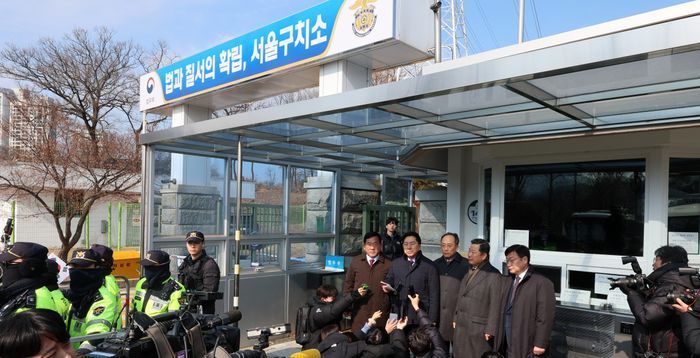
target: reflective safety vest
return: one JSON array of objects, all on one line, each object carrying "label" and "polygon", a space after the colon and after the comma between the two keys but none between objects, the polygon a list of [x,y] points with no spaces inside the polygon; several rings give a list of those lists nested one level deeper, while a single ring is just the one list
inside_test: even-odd
[{"label": "reflective safety vest", "polygon": [[56,309],[56,310],[63,319],[65,321],[67,318],[70,305],[70,301],[65,297],[60,289],[55,289],[57,290],[50,291],[50,294],[53,299]]},{"label": "reflective safety vest", "polygon": [[[71,337],[83,336],[91,334],[106,333],[112,330],[117,320],[117,314],[121,307],[109,290],[105,286],[101,286],[85,316],[86,317],[77,317],[77,312],[73,309],[72,304],[69,313],[67,323],[68,330]],[[77,349],[82,343],[74,343],[73,347]]]},{"label": "reflective safety vest", "polygon": [[113,295],[115,299],[118,304],[117,313],[118,319],[116,322],[116,329],[121,329],[122,325],[121,308],[122,308],[121,291],[115,277],[112,275],[106,275],[104,281],[104,287]]},{"label": "reflective safety vest", "polygon": [[109,291],[111,293],[115,296],[117,300],[119,300],[120,294],[120,289],[115,277],[112,275],[108,275],[106,276],[105,277],[105,281],[104,285]]},{"label": "reflective safety vest", "polygon": [[171,277],[164,282],[163,287],[158,290],[144,288],[143,286],[147,279],[143,278],[137,282],[134,300],[131,308],[136,311],[145,313],[150,316],[168,312],[176,311],[180,309],[181,305],[185,303],[183,294],[185,290],[184,286]]}]

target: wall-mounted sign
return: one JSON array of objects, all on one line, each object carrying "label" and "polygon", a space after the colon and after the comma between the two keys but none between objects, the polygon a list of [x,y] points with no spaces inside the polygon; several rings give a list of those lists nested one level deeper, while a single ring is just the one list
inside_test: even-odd
[{"label": "wall-mounted sign", "polygon": [[473,224],[477,224],[478,222],[478,200],[473,200],[469,205],[467,209],[467,214],[469,219]]},{"label": "wall-mounted sign", "polygon": [[326,58],[358,48],[394,38],[395,20],[395,0],[330,0],[316,6],[231,40],[168,66],[142,76],[140,80],[140,110],[147,110],[263,76],[295,66]]}]

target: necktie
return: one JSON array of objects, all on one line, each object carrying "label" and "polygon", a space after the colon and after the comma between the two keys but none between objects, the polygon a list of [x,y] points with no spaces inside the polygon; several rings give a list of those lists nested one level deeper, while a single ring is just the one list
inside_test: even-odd
[{"label": "necktie", "polygon": [[514,280],[513,286],[511,289],[511,294],[509,300],[509,305],[512,304],[518,285],[520,281],[520,277],[518,276],[516,276]]},{"label": "necktie", "polygon": [[415,263],[415,259],[409,259],[410,265],[412,267],[413,267]]},{"label": "necktie", "polygon": [[372,268],[376,260],[377,259],[372,258],[369,260],[369,264],[370,268]]}]

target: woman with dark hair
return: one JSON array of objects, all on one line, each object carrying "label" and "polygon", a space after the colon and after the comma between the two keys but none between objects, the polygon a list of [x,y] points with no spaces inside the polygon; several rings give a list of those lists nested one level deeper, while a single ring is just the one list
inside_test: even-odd
[{"label": "woman with dark hair", "polygon": [[72,358],[76,356],[69,343],[69,336],[64,323],[59,314],[54,311],[45,309],[35,309],[18,313],[0,325],[0,358],[30,358],[34,357],[51,358]]}]

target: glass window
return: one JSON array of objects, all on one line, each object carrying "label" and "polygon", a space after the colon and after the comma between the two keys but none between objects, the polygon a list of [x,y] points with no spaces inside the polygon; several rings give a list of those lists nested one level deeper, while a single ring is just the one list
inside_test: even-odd
[{"label": "glass window", "polygon": [[595,280],[596,272],[591,272],[568,270],[569,275],[568,280],[569,288],[590,291],[591,293],[591,298],[596,298],[603,299],[607,298],[607,294],[601,294],[595,293]]},{"label": "glass window", "polygon": [[[240,263],[242,270],[259,268],[272,267],[279,269],[281,265],[282,247],[280,242],[276,241],[268,241],[256,242],[242,241],[240,247],[241,248]],[[235,241],[231,240],[229,244],[231,248],[231,252],[229,257],[230,261],[230,271],[233,273],[235,261]]]},{"label": "glass window", "polygon": [[[174,242],[155,242],[155,248],[166,252],[171,255],[170,269],[172,276],[177,277],[178,268],[182,262],[189,254],[186,247],[186,243],[183,241],[181,245]],[[221,244],[221,242],[207,242],[205,239],[204,250],[207,255],[213,258],[219,264],[219,255]]]},{"label": "glass window", "polygon": [[632,160],[571,163],[522,166],[510,166],[506,168],[505,211],[505,229],[529,230],[529,248],[537,250],[542,250],[619,255],[642,255],[643,242],[645,162],[642,158]]},{"label": "glass window", "polygon": [[[683,245],[684,240],[694,240],[694,243],[687,242],[687,247],[697,247],[698,243],[697,238],[700,231],[700,159],[682,158],[671,158],[669,167],[668,220],[669,244]],[[699,254],[695,251],[688,254]]]},{"label": "glass window", "polygon": [[333,216],[334,189],[333,191],[334,176],[334,172],[295,167],[291,167],[289,175],[289,212],[288,216],[289,226],[289,233],[331,233],[334,215]]},{"label": "glass window", "polygon": [[225,181],[225,159],[212,158],[163,152],[155,152],[155,179],[153,183],[154,200],[156,219],[154,223],[156,236],[184,236],[188,231],[197,230],[206,234],[223,234],[223,197]]},{"label": "glass window", "polygon": [[[243,235],[279,234],[284,232],[283,222],[284,198],[283,182],[284,178],[284,168],[278,165],[243,161],[242,169],[241,231]],[[232,179],[230,183],[230,218],[231,232],[235,231],[236,227],[237,172],[236,161],[233,161]]]},{"label": "glass window", "polygon": [[404,205],[408,206],[409,204],[411,181],[407,180],[392,178],[385,177],[384,194],[384,205]]},{"label": "glass window", "polygon": [[325,262],[325,257],[330,254],[330,239],[324,239],[322,240],[317,240],[313,242],[295,242],[290,244],[290,253],[289,262],[290,266],[303,264],[308,265],[323,265]]}]

